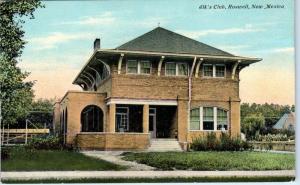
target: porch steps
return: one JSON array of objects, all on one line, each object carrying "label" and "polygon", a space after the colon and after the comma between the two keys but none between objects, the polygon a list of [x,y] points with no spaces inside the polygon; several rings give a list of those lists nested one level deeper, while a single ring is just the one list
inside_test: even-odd
[{"label": "porch steps", "polygon": [[182,151],[181,147],[176,139],[167,138],[165,139],[151,139],[150,142],[150,148],[149,146],[148,151],[162,151],[160,152],[169,151]]}]

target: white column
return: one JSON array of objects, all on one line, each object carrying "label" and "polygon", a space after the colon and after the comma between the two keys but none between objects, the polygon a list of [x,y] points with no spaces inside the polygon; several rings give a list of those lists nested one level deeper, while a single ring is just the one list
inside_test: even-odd
[{"label": "white column", "polygon": [[215,107],[213,108],[214,118],[214,131],[218,130],[217,129],[217,107]]},{"label": "white column", "polygon": [[200,130],[203,130],[203,107],[200,107]]}]

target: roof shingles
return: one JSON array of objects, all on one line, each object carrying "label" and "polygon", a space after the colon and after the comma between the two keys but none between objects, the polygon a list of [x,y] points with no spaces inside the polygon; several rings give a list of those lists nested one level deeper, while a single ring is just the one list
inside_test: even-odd
[{"label": "roof shingles", "polygon": [[118,50],[146,51],[151,52],[163,52],[167,53],[188,54],[207,55],[230,56],[234,56],[234,55],[208,45],[189,38],[158,26],[157,28],[138,37],[116,48]]}]

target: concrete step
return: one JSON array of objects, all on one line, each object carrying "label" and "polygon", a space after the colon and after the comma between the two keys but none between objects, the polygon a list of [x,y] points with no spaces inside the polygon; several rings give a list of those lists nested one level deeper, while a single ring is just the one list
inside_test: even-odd
[{"label": "concrete step", "polygon": [[150,146],[148,149],[148,151],[182,151],[182,150],[177,140],[172,138],[167,138],[165,139],[151,139]]}]

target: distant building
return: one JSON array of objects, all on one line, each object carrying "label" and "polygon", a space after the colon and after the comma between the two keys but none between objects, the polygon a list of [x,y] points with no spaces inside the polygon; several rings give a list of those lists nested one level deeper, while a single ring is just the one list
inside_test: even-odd
[{"label": "distant building", "polygon": [[282,129],[295,130],[296,124],[296,122],[295,113],[293,112],[289,113],[287,113],[283,115],[279,121],[272,127],[275,129]]}]

